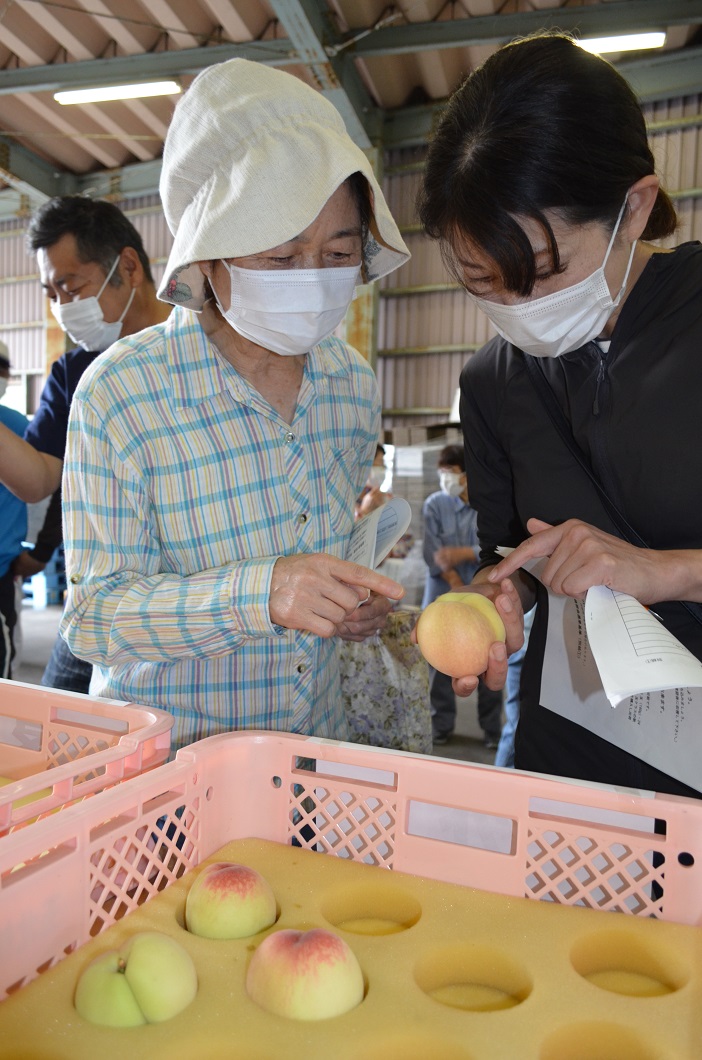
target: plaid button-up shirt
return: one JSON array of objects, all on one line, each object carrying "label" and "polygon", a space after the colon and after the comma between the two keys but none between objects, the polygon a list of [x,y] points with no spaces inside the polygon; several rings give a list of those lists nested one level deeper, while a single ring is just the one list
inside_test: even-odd
[{"label": "plaid button-up shirt", "polygon": [[380,432],[380,403],[374,373],[358,353],[332,336],[309,352],[293,422],[287,424],[209,343],[195,315],[177,307],[165,323],[116,344],[84,373],[72,402],[63,484],[66,562],[69,592],[61,630],[73,652],[95,664],[90,693],[167,709],[175,715],[174,746],[230,729],[265,728],[345,738],[346,724],[340,700],[336,641],[273,626],[268,611],[270,580],[277,556],[324,552],[343,557],[353,524],[354,502],[366,479]]}]

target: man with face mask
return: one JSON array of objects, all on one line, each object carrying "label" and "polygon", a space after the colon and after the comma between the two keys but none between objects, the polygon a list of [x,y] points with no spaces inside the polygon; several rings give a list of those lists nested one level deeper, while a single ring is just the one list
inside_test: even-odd
[{"label": "man with face mask", "polygon": [[85,368],[114,341],[165,319],[170,309],[157,299],[149,264],[139,233],[119,209],[110,203],[72,195],[49,200],[32,217],[27,234],[27,249],[37,256],[42,286],[51,301],[52,312],[75,345],[54,363],[26,437],[26,444],[0,429],[0,482],[27,502],[37,502],[52,494],[60,485],[70,404],[77,383]]},{"label": "man with face mask", "polygon": [[347,135],[341,116],[321,94],[287,73],[237,58],[202,71],[177,105],[165,144],[160,193],[174,241],[159,294],[176,307],[167,322],[116,344],[85,373],[72,405],[64,485],[68,602],[62,630],[74,652],[94,662],[93,693],[168,709],[175,716],[172,747],[231,729],[260,727],[343,739],[347,730],[340,693],[338,640],[374,634],[403,589],[395,581],[344,559],[353,527],[355,501],[365,483],[380,432],[380,400],[373,371],[358,353],[334,336],[360,283],[372,281],[400,266],[409,256],[366,157]]},{"label": "man with face mask", "polygon": [[[35,551],[20,554],[13,566],[15,575],[28,576],[41,570],[61,541],[60,488],[69,412],[74,391],[83,372],[114,340],[167,318],[170,309],[157,299],[149,263],[139,232],[113,203],[69,195],[48,200],[31,219],[27,234],[27,248],[37,256],[42,286],[51,301],[51,312],[75,345],[54,363],[42,392],[39,407],[22,439],[0,425],[0,481],[20,498],[32,503],[54,494]],[[59,637],[41,683],[87,693],[93,667],[73,657]]]},{"label": "man with face mask", "polygon": [[[423,506],[424,533],[423,551],[427,569],[425,588],[422,604],[422,609],[448,591],[455,591],[470,583],[478,567],[479,549],[477,531],[477,512],[470,506],[463,445],[449,444],[441,450],[438,460],[440,490],[427,497]],[[456,700],[451,678],[431,668],[430,685],[433,739],[434,745],[445,745],[453,733],[456,721]],[[484,734],[485,746],[490,749],[497,748],[501,732],[502,693],[489,690],[481,681],[478,687],[478,719]]]},{"label": "man with face mask", "polygon": [[[17,618],[14,575],[11,564],[20,550],[27,531],[27,511],[26,504],[0,484],[0,677],[7,679],[12,676],[11,666],[14,655],[14,635]],[[0,340],[0,428],[5,432],[21,439],[28,422],[26,417],[2,402],[10,377],[10,364],[8,347]]]}]

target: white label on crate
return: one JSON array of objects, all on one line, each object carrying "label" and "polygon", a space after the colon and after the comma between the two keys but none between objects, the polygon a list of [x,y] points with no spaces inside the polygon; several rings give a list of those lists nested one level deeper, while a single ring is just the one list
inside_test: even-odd
[{"label": "white label on crate", "polygon": [[40,751],[42,746],[42,734],[43,728],[42,724],[12,717],[0,717],[0,743],[32,751]]},{"label": "white label on crate", "polygon": [[[390,771],[328,761],[315,757],[315,772],[352,780],[359,780],[395,788],[397,781],[397,774]],[[367,747],[364,751],[371,751],[375,749]]]},{"label": "white label on crate", "polygon": [[510,818],[410,800],[407,831],[409,834],[498,853],[513,854],[516,826],[516,822]]},{"label": "white label on crate", "polygon": [[92,728],[97,727],[102,730],[108,730],[112,732],[123,734],[129,732],[129,723],[126,719],[108,717],[95,713],[68,709],[60,707],[55,710],[55,720],[68,724],[76,724]]},{"label": "white label on crate", "polygon": [[592,824],[612,826],[627,832],[655,832],[655,818],[586,805],[580,805],[534,797],[529,800],[529,811],[531,815],[559,820],[585,822]]}]

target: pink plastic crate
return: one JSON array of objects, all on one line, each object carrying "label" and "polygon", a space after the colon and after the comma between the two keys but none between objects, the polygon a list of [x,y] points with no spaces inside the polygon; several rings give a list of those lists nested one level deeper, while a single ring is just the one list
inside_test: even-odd
[{"label": "pink plastic crate", "polygon": [[231,840],[254,837],[299,846],[375,866],[503,894],[694,925],[702,924],[702,801],[583,784],[490,767],[272,732],[241,732],[212,737],[178,751],[174,760],[0,841],[0,990],[12,992],[166,887]]},{"label": "pink plastic crate", "polygon": [[[173,717],[165,711],[0,679],[0,776],[11,781],[0,788],[0,837],[25,823],[130,777],[134,777],[165,762],[169,755]],[[20,806],[18,801],[39,795]]]}]

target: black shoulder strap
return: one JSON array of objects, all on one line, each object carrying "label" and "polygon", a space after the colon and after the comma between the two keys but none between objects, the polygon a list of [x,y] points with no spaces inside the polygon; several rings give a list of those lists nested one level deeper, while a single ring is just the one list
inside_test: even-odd
[{"label": "black shoulder strap", "polygon": [[[524,359],[527,373],[549,416],[554,427],[579,465],[586,473],[595,487],[610,518],[624,540],[639,547],[646,548],[650,547],[642,537],[631,525],[617,506],[611,499],[595,473],[586,455],[575,440],[571,427],[544,373],[539,359],[525,354]],[[696,603],[678,601],[698,623],[702,624],[702,606]]]}]

